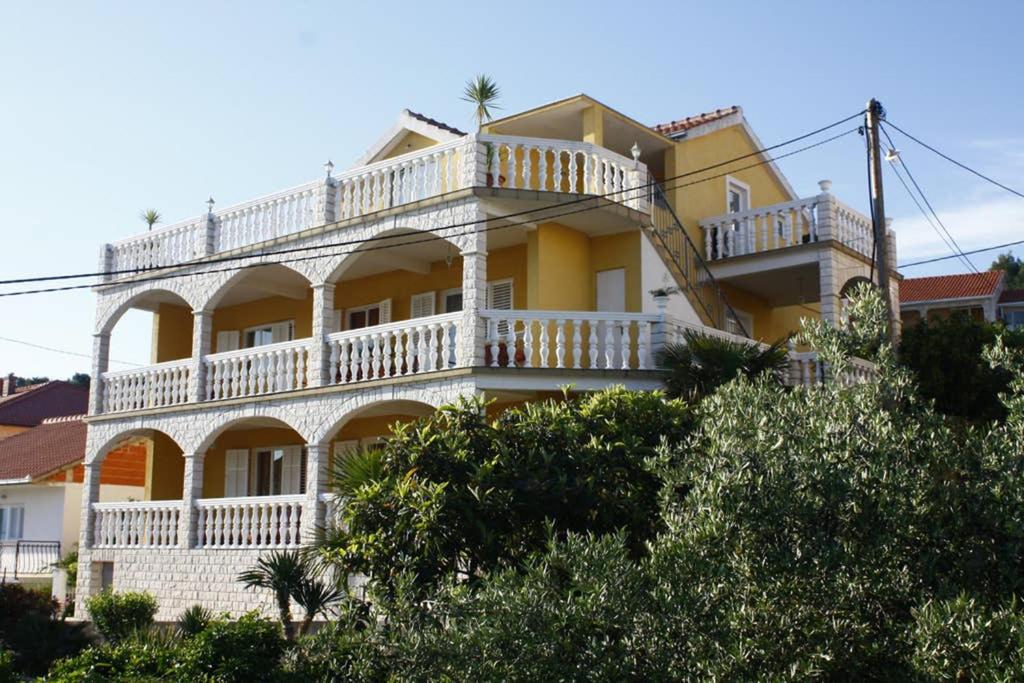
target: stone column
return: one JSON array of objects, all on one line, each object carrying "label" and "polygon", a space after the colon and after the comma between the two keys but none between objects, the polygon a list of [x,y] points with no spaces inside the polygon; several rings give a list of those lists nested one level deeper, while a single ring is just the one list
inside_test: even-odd
[{"label": "stone column", "polygon": [[475,246],[462,252],[462,285],[463,307],[460,332],[458,342],[458,367],[476,367],[485,365],[485,341],[487,333],[485,322],[479,313],[486,307],[487,286],[486,263],[487,252],[480,247]]},{"label": "stone column", "polygon": [[188,395],[189,402],[197,403],[206,400],[206,368],[203,358],[211,352],[212,344],[212,312],[203,310],[193,310],[194,319],[192,345],[192,360],[189,380]]},{"label": "stone column", "polygon": [[307,444],[306,488],[301,521],[301,536],[304,544],[310,544],[315,540],[320,529],[325,525],[325,506],[320,497],[328,491],[328,469],[330,453],[330,442],[319,444]]},{"label": "stone column", "polygon": [[115,277],[109,273],[113,270],[113,248],[111,244],[107,243],[101,247],[98,271],[103,274],[100,277],[101,282],[108,282]]},{"label": "stone column", "polygon": [[829,190],[832,184],[831,180],[820,180],[819,185],[821,192],[817,198],[816,212],[817,216],[817,241],[823,241],[835,238],[835,212],[834,199]]},{"label": "stone column", "polygon": [[92,548],[94,539],[95,519],[92,508],[93,503],[99,502],[100,484],[100,463],[94,461],[85,464],[83,477],[81,510],[80,515],[80,533],[79,548],[84,549]]},{"label": "stone column", "polygon": [[182,505],[179,522],[178,539],[178,547],[185,548],[194,548],[197,543],[197,510],[195,506],[195,501],[202,497],[203,483],[204,454],[184,454],[185,462],[183,486]]},{"label": "stone column", "polygon": [[109,360],[110,332],[102,332],[93,335],[93,349],[88,413],[94,415],[103,412],[103,404],[104,386],[102,375],[108,370]]},{"label": "stone column", "polygon": [[331,283],[318,283],[313,285],[313,303],[311,344],[308,363],[309,385],[314,387],[330,385],[331,381],[331,371],[329,367],[329,353],[325,336],[330,333],[333,319],[335,285]]}]

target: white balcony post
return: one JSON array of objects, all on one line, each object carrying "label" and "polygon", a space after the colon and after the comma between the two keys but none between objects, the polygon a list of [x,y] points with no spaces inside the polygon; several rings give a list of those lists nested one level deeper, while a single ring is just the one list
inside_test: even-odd
[{"label": "white balcony post", "polygon": [[320,196],[318,204],[318,210],[317,223],[325,225],[333,223],[337,220],[335,199],[336,193],[335,184],[331,174],[335,166],[332,161],[328,160],[324,165],[325,173],[324,181],[320,189]]},{"label": "white balcony post", "polygon": [[193,317],[192,362],[189,377],[188,402],[201,402],[206,400],[206,366],[203,358],[210,353],[212,341],[212,312],[203,310],[193,310]]},{"label": "white balcony post", "polygon": [[113,270],[114,261],[113,254],[113,248],[111,244],[107,243],[102,246],[97,270],[101,273],[100,278],[100,282],[108,282],[115,277],[109,273]]},{"label": "white balcony post", "polygon": [[462,251],[463,272],[462,277],[463,306],[462,322],[458,343],[458,365],[462,367],[473,367],[482,366],[485,360],[484,349],[486,334],[486,325],[480,314],[486,305],[487,279],[487,254],[484,248],[485,234],[475,232],[472,237],[476,244]]},{"label": "white balcony post", "polygon": [[331,283],[318,283],[313,286],[312,343],[309,352],[308,374],[310,387],[325,386],[330,384],[329,352],[325,335],[330,334],[333,315],[335,285]]},{"label": "white balcony post", "polygon": [[651,326],[651,337],[650,354],[653,361],[652,365],[657,366],[659,355],[666,343],[666,315],[668,300],[668,296],[661,296],[653,298],[658,309],[657,318]]},{"label": "white balcony post", "polygon": [[92,461],[84,464],[83,473],[82,498],[80,518],[80,533],[79,548],[92,548],[94,539],[94,524],[95,516],[92,508],[93,504],[99,502],[100,484],[100,462]]},{"label": "white balcony post", "polygon": [[107,372],[109,364],[110,332],[105,332],[93,334],[92,373],[89,394],[89,414],[94,415],[103,412],[104,408],[103,402],[104,388],[103,374]]},{"label": "white balcony post", "polygon": [[203,485],[204,454],[184,454],[185,463],[182,493],[182,506],[180,512],[178,535],[178,545],[182,548],[192,548],[196,546],[197,540],[197,531],[196,527],[197,511],[195,501],[202,497]]},{"label": "white balcony post", "polygon": [[817,198],[817,229],[818,241],[822,241],[834,238],[835,214],[834,198],[830,191],[832,184],[830,180],[820,180],[819,184],[821,191]]},{"label": "white balcony post", "polygon": [[486,143],[479,142],[475,135],[467,135],[466,143],[461,152],[460,167],[456,189],[464,189],[469,187],[486,185],[487,164]]},{"label": "white balcony post", "polygon": [[217,224],[217,219],[213,212],[214,200],[212,196],[206,201],[208,209],[200,231],[197,236],[200,242],[197,246],[197,256],[206,256],[215,253],[217,248],[216,240]]},{"label": "white balcony post", "polygon": [[306,488],[301,521],[301,538],[304,543],[312,543],[315,539],[319,529],[323,528],[325,521],[324,517],[325,507],[320,497],[328,491],[328,470],[330,447],[330,442],[318,444],[306,444],[307,456]]}]

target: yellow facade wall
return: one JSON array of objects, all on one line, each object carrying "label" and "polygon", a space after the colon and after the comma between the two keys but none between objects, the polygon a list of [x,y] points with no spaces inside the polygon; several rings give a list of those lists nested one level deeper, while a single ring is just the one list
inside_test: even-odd
[{"label": "yellow facade wall", "polygon": [[173,440],[158,431],[148,442],[149,449],[147,454],[145,484],[144,488],[146,500],[180,500],[183,494],[184,460],[181,450]]},{"label": "yellow facade wall", "polygon": [[[591,239],[591,275],[592,289],[596,298],[596,281],[598,272],[621,268],[625,269],[626,290],[625,294],[626,312],[641,312],[643,299],[642,285],[641,244],[642,234],[637,230],[609,235],[597,236]],[[589,308],[596,309],[596,299]]]},{"label": "yellow facade wall", "polygon": [[438,144],[438,141],[413,131],[406,131],[404,136],[394,148],[384,155],[380,157],[380,160],[387,159],[428,148]]},{"label": "yellow facade wall", "polygon": [[191,357],[192,349],[193,313],[188,307],[164,303],[159,305],[153,316],[152,342],[153,346],[151,355],[153,363],[182,359]]},{"label": "yellow facade wall", "polygon": [[306,338],[312,335],[312,289],[309,288],[303,301],[281,296],[272,296],[240,304],[218,308],[213,313],[212,319],[213,339],[220,331],[233,330],[243,331],[248,328],[288,320],[295,320],[295,339]]}]

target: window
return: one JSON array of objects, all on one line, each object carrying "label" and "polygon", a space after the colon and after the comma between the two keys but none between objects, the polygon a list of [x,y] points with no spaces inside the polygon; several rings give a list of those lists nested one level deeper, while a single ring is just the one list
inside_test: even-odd
[{"label": "window", "polygon": [[244,348],[251,348],[268,344],[294,340],[294,320],[288,320],[246,329],[244,335]]},{"label": "window", "polygon": [[497,310],[513,310],[513,283],[512,279],[507,279],[489,282],[487,288],[487,295],[486,308]]},{"label": "window", "polygon": [[736,309],[732,309],[727,315],[727,331],[733,334],[744,336],[752,337],[754,333],[754,325],[753,316],[746,312]]},{"label": "window", "polygon": [[435,292],[431,291],[413,295],[410,302],[410,318],[420,318],[434,315],[435,311]]},{"label": "window", "polygon": [[277,446],[250,450],[244,449],[231,449],[226,452],[224,493],[225,497],[248,496],[285,495],[304,493],[306,481],[306,450],[300,446]]},{"label": "window", "polygon": [[1020,329],[1024,329],[1024,310],[1011,310],[1005,311],[1004,316],[1005,322],[1008,328],[1012,330]]},{"label": "window", "polygon": [[463,298],[461,288],[455,288],[442,292],[442,302],[443,312],[447,313],[461,311],[463,306]]},{"label": "window", "polygon": [[750,191],[749,186],[733,178],[727,178],[727,213],[737,213],[749,210],[750,206]]},{"label": "window", "polygon": [[0,541],[5,540],[15,540],[22,539],[24,510],[23,506],[4,506],[0,508]]},{"label": "window", "polygon": [[345,313],[346,330],[350,330],[359,329],[387,323],[391,321],[391,300],[387,299],[383,301],[368,305],[350,308]]}]

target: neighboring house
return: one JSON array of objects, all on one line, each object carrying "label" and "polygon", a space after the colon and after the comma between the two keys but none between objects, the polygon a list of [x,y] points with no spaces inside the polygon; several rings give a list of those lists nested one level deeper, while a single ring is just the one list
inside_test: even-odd
[{"label": "neighboring house", "polygon": [[[583,94],[490,122],[472,135],[407,110],[352,168],[336,175],[331,164],[312,182],[242,204],[217,210],[102,247],[100,269],[112,273],[98,287],[83,502],[78,601],[106,586],[151,590],[160,604],[160,619],[173,619],[194,602],[232,612],[271,607],[268,596],[243,589],[236,576],[270,549],[308,544],[327,513],[329,464],[352,449],[384,438],[391,424],[420,417],[466,393],[491,398],[493,410],[554,395],[564,386],[581,393],[616,384],[644,390],[662,387],[656,352],[686,329],[773,341],[795,331],[802,316],[838,321],[847,286],[871,276],[872,221],[833,197],[826,180],[811,195],[798,195],[772,161],[757,153],[762,146],[738,106],[650,127]],[[100,502],[101,467],[113,450],[135,439],[147,443],[144,502],[113,504]],[[109,372],[109,346],[119,318],[130,308],[154,313],[151,366]],[[818,369],[814,354],[794,352],[792,381],[813,381]],[[172,277],[135,278],[131,271],[154,267]],[[655,299],[650,290],[679,286],[681,295]],[[713,166],[707,182],[695,183],[694,171]],[[889,263],[895,299],[897,277],[894,252]],[[231,253],[213,269],[202,261]]]},{"label": "neighboring house", "polygon": [[[42,424],[0,441],[0,581],[34,581],[49,579],[53,562],[77,546],[80,532],[83,468],[87,429],[80,416],[44,419]],[[105,460],[100,472],[100,499],[106,501],[123,501],[143,498],[147,444],[141,441],[114,449]]]},{"label": "neighboring house", "polygon": [[978,273],[972,273],[914,278],[907,278],[901,281],[899,287],[900,307],[903,325],[912,325],[923,319],[930,320],[947,317],[955,312],[963,312],[977,320],[993,322],[1001,318],[1006,319],[1003,309],[1014,318],[1014,312],[1024,307],[1016,302],[1020,300],[1002,302],[1001,297],[1004,293],[1004,270],[991,270]]},{"label": "neighboring house", "polygon": [[39,424],[46,418],[83,414],[87,410],[88,400],[88,390],[84,387],[64,381],[52,381],[21,387],[16,386],[16,377],[10,373],[0,383],[0,440],[24,431]]},{"label": "neighboring house", "polygon": [[1005,323],[1008,328],[1016,330],[1024,328],[1024,289],[1014,289],[1010,290],[1004,290],[1000,296],[998,303],[999,318]]}]

